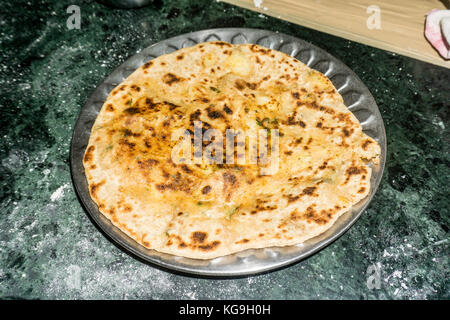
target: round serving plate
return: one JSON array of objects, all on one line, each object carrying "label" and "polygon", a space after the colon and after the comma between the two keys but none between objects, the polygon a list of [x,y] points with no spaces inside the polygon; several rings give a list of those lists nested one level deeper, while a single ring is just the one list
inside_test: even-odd
[{"label": "round serving plate", "polygon": [[[120,247],[148,262],[173,270],[207,276],[234,276],[254,274],[282,267],[308,257],[334,241],[353,225],[373,198],[382,177],[386,156],[386,137],[383,121],[374,98],[360,79],[343,63],[323,50],[303,40],[290,36],[263,30],[238,28],[224,28],[198,31],[168,39],[152,45],[131,57],[111,73],[95,90],[88,99],[81,111],[73,133],[70,156],[72,176],[75,188],[86,210],[98,226]],[[144,63],[159,56],[206,41],[226,41],[234,44],[251,43],[284,52],[298,59],[310,67],[323,73],[330,78],[339,93],[343,96],[345,104],[361,122],[364,132],[376,140],[381,145],[381,155],[380,164],[372,166],[371,191],[369,195],[340,217],[329,230],[303,243],[293,246],[252,249],[209,260],[192,259],[163,253],[148,249],[140,245],[116,227],[100,212],[90,196],[82,161],[90,137],[91,129],[100,110],[110,91]]]}]

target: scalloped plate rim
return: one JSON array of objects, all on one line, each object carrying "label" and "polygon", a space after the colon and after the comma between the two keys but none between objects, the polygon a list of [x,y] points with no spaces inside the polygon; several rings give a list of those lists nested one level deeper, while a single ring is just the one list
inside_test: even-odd
[{"label": "scalloped plate rim", "polygon": [[[386,134],[381,114],[371,93],[354,72],[347,66],[327,52],[308,42],[292,36],[260,29],[240,28],[219,28],[196,31],[166,39],[145,48],[138,53],[126,59],[120,66],[116,68],[100,83],[89,97],[80,112],[74,128],[70,149],[71,176],[77,194],[84,209],[100,229],[107,237],[124,250],[150,263],[175,271],[204,276],[212,276],[225,277],[251,275],[278,269],[299,261],[317,252],[333,242],[345,233],[358,219],[371,201],[379,186],[384,170],[386,158]],[[308,50],[312,53],[309,58],[310,63],[317,59],[317,55],[322,56],[318,62],[328,57],[331,66],[338,69],[349,77],[346,87],[353,91],[351,83],[355,82],[366,97],[375,116],[379,132],[378,137],[382,150],[377,176],[373,175],[371,193],[357,204],[359,207],[356,213],[353,209],[343,214],[333,226],[324,233],[301,244],[285,247],[272,247],[257,249],[250,249],[218,258],[207,260],[200,260],[169,255],[145,248],[130,238],[101,214],[89,194],[81,160],[87,145],[86,137],[82,135],[88,123],[94,122],[99,110],[95,109],[96,113],[92,120],[89,116],[89,108],[93,108],[94,102],[98,104],[98,96],[103,94],[102,89],[107,92],[103,102],[109,93],[107,86],[112,86],[111,81],[106,81],[122,74],[124,69],[128,69],[129,65],[145,57],[154,56],[153,51],[161,47],[162,51],[180,40],[180,45],[199,37],[198,44],[209,37],[214,35],[221,39],[216,33],[231,33],[230,39],[242,34],[249,42],[255,34],[263,35],[256,40],[264,38],[273,39],[281,39],[281,45],[287,44],[286,40],[296,43],[295,58],[303,51]],[[212,261],[225,260],[234,256],[234,261],[243,261],[239,257],[247,253],[246,259],[259,261],[261,263],[251,266],[239,265],[215,263]],[[263,252],[269,250],[277,253],[265,260],[259,259],[252,252],[259,251]],[[331,235],[323,238],[342,219],[347,219],[343,225]],[[283,254],[278,251],[288,248],[300,251],[295,254],[285,254],[283,259]],[[320,237],[324,239],[311,244],[313,240]],[[88,128],[87,141],[92,129]],[[207,265],[201,268],[197,265]]]}]

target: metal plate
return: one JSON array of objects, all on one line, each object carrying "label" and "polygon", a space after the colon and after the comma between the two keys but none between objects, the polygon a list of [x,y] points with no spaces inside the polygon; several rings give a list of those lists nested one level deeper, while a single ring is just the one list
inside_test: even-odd
[{"label": "metal plate", "polygon": [[[282,267],[307,257],[329,244],[339,237],[358,219],[373,197],[381,180],[386,156],[386,137],[383,121],[375,101],[363,82],[344,64],[323,50],[307,42],[291,36],[262,30],[234,28],[224,28],[199,31],[171,38],[150,46],[127,60],[100,84],[88,99],[81,111],[73,133],[70,158],[73,181],[79,197],[88,213],[100,228],[119,246],[148,262],[177,271],[210,276],[233,276],[254,274]],[[100,110],[110,91],[144,63],[161,55],[168,53],[206,41],[219,41],[226,41],[234,44],[245,43],[253,43],[284,52],[298,59],[329,77],[344,99],[345,104],[355,115],[361,123],[364,131],[379,143],[382,151],[380,164],[373,167],[370,194],[354,206],[352,210],[342,215],[331,228],[324,233],[301,244],[293,246],[246,250],[241,252],[209,260],[199,260],[170,255],[147,249],[139,244],[122,232],[100,213],[97,206],[90,197],[82,160],[89,138],[91,129]]]}]

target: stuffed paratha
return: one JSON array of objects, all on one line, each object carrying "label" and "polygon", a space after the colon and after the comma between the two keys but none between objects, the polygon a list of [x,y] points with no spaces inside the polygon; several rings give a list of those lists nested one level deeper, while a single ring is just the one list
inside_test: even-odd
[{"label": "stuffed paratha", "polygon": [[[298,244],[325,231],[345,212],[369,193],[371,169],[367,164],[379,162],[380,147],[377,142],[362,132],[360,123],[344,104],[342,98],[327,77],[284,53],[251,44],[233,45],[223,42],[208,42],[161,56],[146,63],[110,92],[94,124],[83,161],[91,195],[102,213],[115,225],[143,246],[163,252],[192,258],[207,259],[247,249]],[[233,154],[236,163],[187,162],[182,164],[173,160],[173,150],[181,141],[172,138],[177,129],[193,134],[195,123],[201,123],[204,130],[213,128],[226,135],[226,130],[235,129],[251,132],[264,129],[269,138],[277,137],[277,146],[268,138],[269,151],[278,153],[277,168],[268,174],[261,171],[268,164],[254,163],[239,164],[238,154]],[[246,140],[241,146],[247,151],[251,147]]]}]

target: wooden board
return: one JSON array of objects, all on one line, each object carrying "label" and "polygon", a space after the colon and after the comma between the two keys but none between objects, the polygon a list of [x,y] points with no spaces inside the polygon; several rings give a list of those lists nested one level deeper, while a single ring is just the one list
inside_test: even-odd
[{"label": "wooden board", "polygon": [[[361,43],[445,67],[450,69],[450,61],[443,59],[425,38],[424,31],[425,15],[432,9],[445,9],[445,4],[449,0],[390,0],[251,0],[222,0],[226,2],[294,23]],[[374,28],[375,24],[369,24],[372,29],[368,27],[367,20],[376,13],[367,9],[371,6],[378,6],[380,15],[380,29]]]}]

